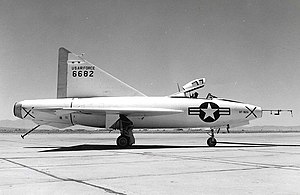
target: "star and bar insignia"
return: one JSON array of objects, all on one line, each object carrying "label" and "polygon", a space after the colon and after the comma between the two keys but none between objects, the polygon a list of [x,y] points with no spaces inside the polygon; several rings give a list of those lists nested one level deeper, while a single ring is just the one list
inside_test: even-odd
[{"label": "star and bar insignia", "polygon": [[206,103],[202,103],[199,107],[189,107],[188,110],[188,115],[199,115],[199,116],[202,121],[210,123],[210,122],[214,122],[219,119],[220,116],[223,115],[230,115],[230,108],[220,107],[216,104],[212,102],[204,102]]}]

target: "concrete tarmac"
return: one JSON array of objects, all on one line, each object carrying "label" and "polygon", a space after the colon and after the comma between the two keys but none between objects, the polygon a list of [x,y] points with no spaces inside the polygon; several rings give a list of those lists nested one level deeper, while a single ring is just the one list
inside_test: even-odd
[{"label": "concrete tarmac", "polygon": [[218,143],[216,147],[210,148],[206,146],[207,134],[135,134],[136,140],[136,145],[128,149],[118,149],[115,145],[115,140],[119,134],[113,133],[111,134],[31,134],[23,140],[16,134],[1,134],[0,143],[0,194],[113,194],[135,194],[139,195],[144,194],[300,194],[300,133],[217,134]]}]

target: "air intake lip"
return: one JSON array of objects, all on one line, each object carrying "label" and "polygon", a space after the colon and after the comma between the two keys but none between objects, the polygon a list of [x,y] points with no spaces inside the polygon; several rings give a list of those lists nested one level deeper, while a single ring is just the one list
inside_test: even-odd
[{"label": "air intake lip", "polygon": [[13,112],[14,116],[19,117],[17,118],[23,119],[22,114],[22,104],[18,102],[17,101],[14,105]]}]

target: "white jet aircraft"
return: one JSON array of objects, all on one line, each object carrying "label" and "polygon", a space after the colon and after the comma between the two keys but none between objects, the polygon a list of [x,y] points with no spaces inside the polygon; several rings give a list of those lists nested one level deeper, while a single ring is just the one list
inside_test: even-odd
[{"label": "white jet aircraft", "polygon": [[[149,97],[87,61],[83,56],[77,55],[64,48],[59,48],[58,67],[57,99],[26,100],[15,103],[13,110],[15,116],[19,118],[32,120],[38,125],[20,137],[23,138],[41,125],[48,125],[60,128],[64,128],[76,125],[80,125],[112,129],[119,129],[121,135],[117,138],[116,142],[118,146],[124,148],[130,146],[136,142],[132,132],[133,128],[211,128],[210,138],[207,141],[208,146],[215,146],[217,142],[214,136],[215,130],[222,127],[228,127],[239,126],[249,124],[250,120],[262,117],[262,108],[260,107],[236,101],[218,98],[209,94],[206,98],[198,98],[196,93],[192,92],[198,89],[204,87],[205,82],[204,78],[194,80],[183,86],[183,91],[164,97]],[[275,110],[279,112],[283,110]]]}]

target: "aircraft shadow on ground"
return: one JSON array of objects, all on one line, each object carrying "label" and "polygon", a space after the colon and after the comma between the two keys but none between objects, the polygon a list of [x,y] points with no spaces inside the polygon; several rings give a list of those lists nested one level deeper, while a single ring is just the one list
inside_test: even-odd
[{"label": "aircraft shadow on ground", "polygon": [[234,144],[243,145],[239,147],[243,147],[248,146],[263,147],[280,147],[278,146],[283,147],[300,147],[300,144],[279,144],[275,143],[277,144],[269,143],[255,143],[239,142],[219,142],[217,143],[224,144]]},{"label": "aircraft shadow on ground", "polygon": [[[83,144],[81,145],[70,146],[64,147],[30,147],[33,148],[48,148],[48,150],[43,150],[38,152],[54,152],[75,151],[79,151],[100,150],[122,150],[126,149],[128,150],[149,149],[159,149],[178,148],[211,148],[205,145],[200,146],[194,145],[185,146],[179,145],[181,146],[173,145],[134,145],[130,147],[126,148],[119,148],[118,146],[114,145],[99,145]],[[256,143],[234,142],[219,142],[217,143],[221,145],[216,145],[216,146],[212,148],[235,148],[256,147],[277,147],[281,146],[290,147],[300,147],[300,145],[292,144],[278,144],[260,143]]]},{"label": "aircraft shadow on ground", "polygon": [[206,146],[181,146],[163,145],[136,145],[126,148],[120,148],[116,145],[96,145],[84,144],[82,145],[78,145],[66,147],[58,147],[53,149],[40,151],[41,152],[53,152],[72,151],[79,151],[98,150],[122,150],[127,149],[127,150],[146,149],[156,149],[175,148],[189,148],[208,147]]}]

